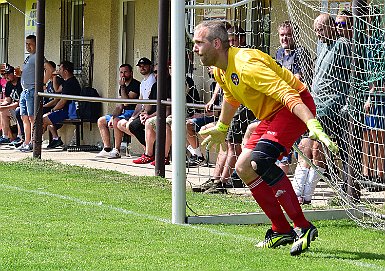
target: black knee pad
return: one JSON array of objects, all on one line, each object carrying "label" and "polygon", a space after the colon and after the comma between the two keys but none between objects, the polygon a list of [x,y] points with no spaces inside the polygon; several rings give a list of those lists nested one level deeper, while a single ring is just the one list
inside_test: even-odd
[{"label": "black knee pad", "polygon": [[265,139],[261,139],[257,144],[254,149],[251,156],[251,164],[255,172],[270,186],[274,185],[276,183],[284,177],[284,173],[275,163],[280,155],[284,150],[284,147],[278,143],[270,140]]}]

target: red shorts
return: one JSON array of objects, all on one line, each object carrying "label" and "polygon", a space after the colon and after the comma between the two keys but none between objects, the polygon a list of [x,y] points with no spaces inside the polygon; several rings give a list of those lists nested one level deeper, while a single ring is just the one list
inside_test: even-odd
[{"label": "red shorts", "polygon": [[[244,147],[249,149],[253,149],[261,138],[270,140],[276,142],[285,147],[285,151],[282,153],[283,157],[287,155],[295,141],[307,130],[306,124],[296,116],[292,113],[285,107],[284,107],[274,115],[271,119],[267,120],[262,120],[252,134],[247,142]],[[309,108],[311,112],[315,115],[316,109],[313,99],[311,95],[308,91],[304,91],[300,93],[301,98],[305,105]]]}]

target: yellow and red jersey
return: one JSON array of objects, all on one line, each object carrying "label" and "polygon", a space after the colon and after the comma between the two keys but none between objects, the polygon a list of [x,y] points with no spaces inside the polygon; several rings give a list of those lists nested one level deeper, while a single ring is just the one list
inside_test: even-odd
[{"label": "yellow and red jersey", "polygon": [[236,107],[242,104],[249,108],[259,120],[269,119],[281,109],[285,105],[291,112],[297,104],[303,103],[299,93],[306,90],[306,86],[300,81],[288,70],[278,65],[272,57],[256,49],[240,48],[231,47],[228,52],[228,64],[226,72],[216,67],[214,70],[215,79],[224,91],[224,97],[226,101]]}]

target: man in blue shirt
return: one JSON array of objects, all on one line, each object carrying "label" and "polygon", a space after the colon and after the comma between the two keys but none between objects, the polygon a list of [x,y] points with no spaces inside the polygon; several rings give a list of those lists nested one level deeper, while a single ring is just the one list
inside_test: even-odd
[{"label": "man in blue shirt", "polygon": [[23,89],[20,98],[20,112],[23,122],[25,137],[24,143],[19,148],[20,151],[27,152],[32,151],[32,144],[31,140],[32,136],[32,129],[34,122],[34,103],[35,81],[35,71],[36,49],[36,35],[30,35],[26,37],[26,51],[30,54],[25,60],[23,66],[21,78],[21,82]]}]

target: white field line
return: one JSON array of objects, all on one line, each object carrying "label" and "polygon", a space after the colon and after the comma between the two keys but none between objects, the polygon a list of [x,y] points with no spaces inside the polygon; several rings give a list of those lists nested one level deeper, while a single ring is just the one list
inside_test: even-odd
[{"label": "white field line", "polygon": [[[105,209],[110,210],[129,215],[131,215],[150,220],[155,221],[161,222],[167,224],[172,224],[171,220],[158,217],[152,215],[144,214],[139,213],[122,208],[109,205],[105,205],[101,202],[86,201],[76,198],[68,196],[37,190],[30,190],[14,186],[4,185],[6,184],[0,184],[0,187],[7,190],[12,190],[27,193],[51,197],[73,202],[77,203],[81,205],[92,206]],[[208,232],[217,235],[227,237],[244,241],[250,242],[254,244],[258,242],[259,240],[241,235],[232,234],[223,232],[211,228],[196,226],[198,225],[184,224],[176,224],[180,226],[191,228]],[[368,263],[355,260],[341,259],[335,258],[335,260],[344,262],[355,266],[362,267],[373,270],[384,270],[383,267]],[[323,255],[327,258],[333,258],[333,255],[328,255],[323,253],[309,252],[318,256]]]},{"label": "white field line", "polygon": [[[115,211],[121,213],[130,215],[135,216],[146,219],[172,225],[172,220],[146,214],[136,212],[122,208],[104,204],[100,202],[85,201],[80,199],[68,196],[56,194],[44,191],[38,190],[30,190],[14,186],[0,184],[0,188],[1,187],[8,190],[13,190],[33,194],[46,196],[60,199],[77,203],[81,205],[92,206],[109,210]],[[258,240],[253,238],[246,237],[242,235],[233,234],[229,233],[222,232],[211,228],[203,227],[195,225],[187,224],[178,224],[176,225],[187,227],[204,231],[217,235],[238,239],[242,241],[247,241],[253,243],[259,242]]]}]

